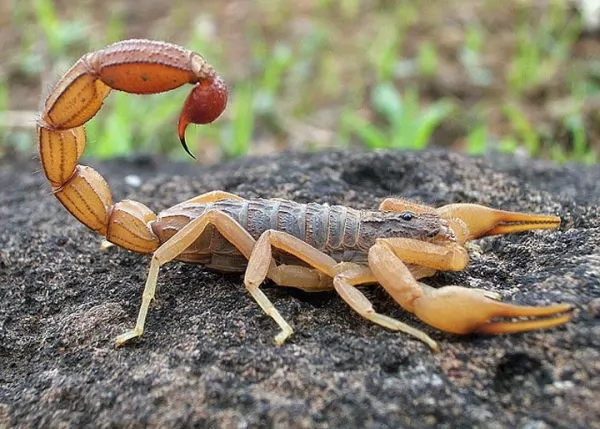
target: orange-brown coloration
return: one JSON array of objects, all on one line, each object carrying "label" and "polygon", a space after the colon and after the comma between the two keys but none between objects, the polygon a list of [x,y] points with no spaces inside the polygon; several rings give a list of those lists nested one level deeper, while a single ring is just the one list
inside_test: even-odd
[{"label": "orange-brown coloration", "polygon": [[199,82],[188,96],[181,112],[178,127],[178,135],[183,146],[187,153],[193,156],[187,147],[185,140],[185,130],[190,123],[201,124],[207,124],[211,123],[218,118],[225,108],[227,103],[227,89],[222,79],[218,77],[212,81]]},{"label": "orange-brown coloration", "polygon": [[[38,125],[39,152],[44,173],[52,185],[54,194],[76,218],[95,231],[106,234],[113,207],[109,188],[100,175],[91,168],[77,165],[85,146],[85,133],[82,126],[96,114],[112,89],[138,94],[151,94],[171,90],[188,83],[195,84],[179,122],[192,123],[199,119],[202,124],[208,118],[214,120],[225,110],[227,89],[212,67],[198,54],[175,45],[162,42],[145,40],[129,40],[116,43],[102,50],[84,55],[75,64],[59,81],[54,89],[44,102]],[[139,251],[149,253],[154,251],[158,245],[157,240],[149,239],[138,226],[132,225],[128,239],[115,232],[113,238],[129,243]],[[199,100],[203,104],[197,108],[194,104],[199,87],[204,88],[204,97]],[[201,115],[208,104],[208,113]],[[143,220],[147,217],[136,212]],[[211,93],[215,98],[211,105]]]},{"label": "orange-brown coloration", "polygon": [[53,187],[58,187],[67,182],[75,169],[78,161],[84,150],[85,134],[83,127],[78,127],[65,130],[50,130],[45,128],[39,127],[39,147],[41,162],[45,166],[44,172]]},{"label": "orange-brown coloration", "polygon": [[[434,289],[418,281],[441,270],[462,270],[469,262],[465,242],[484,236],[540,229],[553,229],[560,225],[559,217],[502,211],[471,204],[454,204],[436,208],[394,199],[385,200],[377,210],[361,211],[341,206],[302,204],[280,200],[246,200],[223,191],[213,191],[188,200],[156,215],[142,203],[126,200],[113,204],[111,193],[104,179],[92,168],[77,164],[85,148],[84,124],[96,114],[112,89],[138,94],[151,94],[171,90],[188,83],[195,86],[185,101],[178,123],[178,135],[186,151],[185,130],[190,123],[207,124],[219,117],[227,104],[227,90],[222,80],[200,55],[175,45],[150,40],[127,40],[85,55],[67,72],[44,102],[37,129],[42,167],[55,195],[72,215],[89,228],[105,236],[108,241],[137,252],[153,254],[135,328],[119,336],[115,343],[119,345],[142,335],[149,305],[154,296],[160,267],[173,259],[201,263],[223,271],[245,270],[244,285],[253,298],[281,329],[274,341],[281,345],[293,331],[259,287],[267,277],[279,285],[311,291],[334,289],[348,305],[364,318],[389,329],[410,334],[437,350],[438,346],[428,335],[395,319],[376,313],[369,301],[356,286],[371,283],[380,283],[398,304],[425,322],[444,331],[455,333],[483,332],[492,334],[527,331],[562,325],[570,319],[569,304],[531,307],[500,303],[498,294],[456,286]],[[496,318],[534,317],[530,320],[496,320]]]},{"label": "orange-brown coloration", "polygon": [[148,208],[144,205],[138,202],[129,200],[124,200],[115,204],[111,213],[106,234],[107,240],[115,244],[133,251],[144,253],[149,249],[159,248],[160,242],[150,227],[150,223],[156,219],[156,215]]},{"label": "orange-brown coloration", "polygon": [[106,234],[106,229],[108,225],[109,214],[112,207],[112,197],[107,184],[101,175],[89,166],[78,165],[69,179],[59,187],[52,189],[55,195],[70,213],[80,221],[91,229],[101,234]]}]

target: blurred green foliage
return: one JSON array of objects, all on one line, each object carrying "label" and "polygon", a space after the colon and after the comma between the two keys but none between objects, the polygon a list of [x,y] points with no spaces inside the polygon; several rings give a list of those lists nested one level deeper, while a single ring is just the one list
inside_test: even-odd
[{"label": "blurred green foliage", "polygon": [[[310,8],[261,0],[252,5],[252,15],[238,21],[237,40],[226,33],[214,35],[227,2],[207,2],[200,16],[188,11],[193,2],[171,7],[168,19],[160,15],[152,22],[143,22],[145,38],[171,39],[203,54],[227,80],[230,91],[230,103],[225,116],[209,126],[190,127],[187,137],[193,152],[208,147],[217,147],[222,158],[239,157],[251,151],[258,140],[275,151],[288,146],[286,142],[299,141],[305,150],[332,146],[421,150],[435,141],[476,155],[492,150],[513,152],[520,150],[537,157],[549,157],[558,161],[597,162],[598,142],[590,142],[590,130],[599,125],[600,118],[585,116],[586,100],[600,97],[600,61],[574,61],[573,50],[583,31],[581,21],[565,1],[553,1],[541,9],[532,2],[515,2],[512,17],[514,40],[512,52],[494,52],[499,33],[478,16],[494,16],[499,10],[495,1],[478,2],[478,15],[446,29],[444,16],[452,8],[469,7],[462,1],[434,2],[427,7],[417,0],[397,2],[346,0],[305,2]],[[7,117],[11,107],[11,81],[31,82],[42,76],[42,87],[50,85],[82,54],[130,36],[131,11],[123,1],[73,3],[68,10],[51,0],[12,2],[10,22],[18,34],[19,48],[13,51],[13,79],[0,79],[0,113]],[[181,158],[185,156],[175,135],[176,119],[186,94],[183,89],[145,99],[114,91],[99,114],[87,124],[87,157],[107,158],[139,151],[158,152]],[[534,95],[550,87],[568,101],[556,117],[540,123]],[[12,129],[0,116],[0,143],[30,151],[34,145],[35,133]],[[289,124],[307,124],[313,133],[303,134]],[[94,11],[103,7],[111,11],[102,16]]]}]

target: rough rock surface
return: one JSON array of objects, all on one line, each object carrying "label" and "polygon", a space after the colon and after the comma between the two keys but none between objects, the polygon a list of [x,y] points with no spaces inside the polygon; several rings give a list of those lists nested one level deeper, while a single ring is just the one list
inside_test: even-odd
[{"label": "rough rock surface", "polygon": [[[436,286],[454,283],[497,291],[510,301],[532,304],[567,302],[576,305],[574,320],[564,327],[544,331],[496,337],[447,335],[431,329],[401,310],[379,287],[366,289],[377,309],[426,330],[442,346],[439,355],[406,335],[389,332],[358,317],[333,293],[312,294],[265,285],[265,292],[295,329],[295,335],[281,348],[271,344],[277,328],[243,289],[241,277],[209,272],[197,266],[171,262],[160,272],[158,298],[151,309],[146,332],[139,342],[115,351],[113,337],[134,325],[149,258],[116,248],[99,251],[100,239],[73,219],[51,195],[35,161],[2,160],[0,166],[0,353],[0,427],[206,427],[402,427],[571,428],[600,427],[600,219],[600,168],[558,167],[541,162],[508,158],[471,159],[455,154],[434,151],[421,153],[349,153],[284,154],[267,158],[250,158],[209,168],[155,162],[148,158],[107,162],[97,166],[111,184],[116,198],[134,198],[158,210],[211,189],[223,189],[247,197],[282,197],[302,201],[341,203],[356,207],[375,207],[384,196],[401,195],[426,203],[474,202],[514,210],[559,214],[564,222],[559,230],[486,238],[471,245],[472,264],[463,272],[439,274],[427,282]],[[127,174],[139,175],[142,187],[128,186]]]}]

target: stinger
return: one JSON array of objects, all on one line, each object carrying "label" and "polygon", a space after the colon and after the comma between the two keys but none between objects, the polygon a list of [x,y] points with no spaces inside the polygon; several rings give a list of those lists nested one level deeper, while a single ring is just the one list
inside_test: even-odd
[{"label": "stinger", "polygon": [[215,76],[210,79],[207,78],[199,81],[188,96],[181,111],[178,124],[178,136],[183,147],[190,156],[195,159],[194,155],[190,151],[185,140],[185,130],[190,123],[199,124],[207,124],[211,123],[219,117],[226,107],[228,95],[226,86],[223,80],[219,76]]}]

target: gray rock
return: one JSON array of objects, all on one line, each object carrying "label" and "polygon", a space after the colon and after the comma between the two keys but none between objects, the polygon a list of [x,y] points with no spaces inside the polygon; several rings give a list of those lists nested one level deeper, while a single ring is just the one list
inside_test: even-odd
[{"label": "gray rock", "polygon": [[[265,158],[249,158],[209,168],[155,162],[151,159],[119,160],[96,165],[110,182],[116,198],[134,198],[158,210],[211,189],[223,189],[247,197],[283,197],[297,200],[340,203],[355,207],[375,207],[385,196],[400,195],[435,206],[453,202],[473,202],[511,210],[558,214],[564,219],[560,229],[482,239],[469,246],[473,261],[464,272],[439,274],[427,281],[431,285],[458,284],[498,291],[508,301],[539,305],[565,301],[576,306],[573,322],[560,328],[515,335],[458,337],[439,332],[405,313],[377,286],[366,291],[378,310],[423,329],[439,342],[442,352],[435,355],[423,344],[406,335],[389,332],[358,317],[333,293],[312,294],[265,285],[264,291],[296,330],[291,340],[279,349],[271,343],[278,329],[244,290],[240,275],[224,275],[183,263],[170,263],[160,272],[158,293],[142,339],[120,350],[113,349],[113,338],[134,325],[149,258],[117,248],[99,251],[100,238],[81,226],[52,197],[36,162],[2,159],[0,166],[0,300],[0,427],[272,427],[315,428],[328,427],[419,428],[482,427],[491,428],[600,427],[600,222],[598,215],[600,168],[560,167],[548,163],[495,156],[484,160],[438,151],[420,153],[345,153],[283,154]],[[138,175],[141,187],[126,184],[126,175]]]}]

